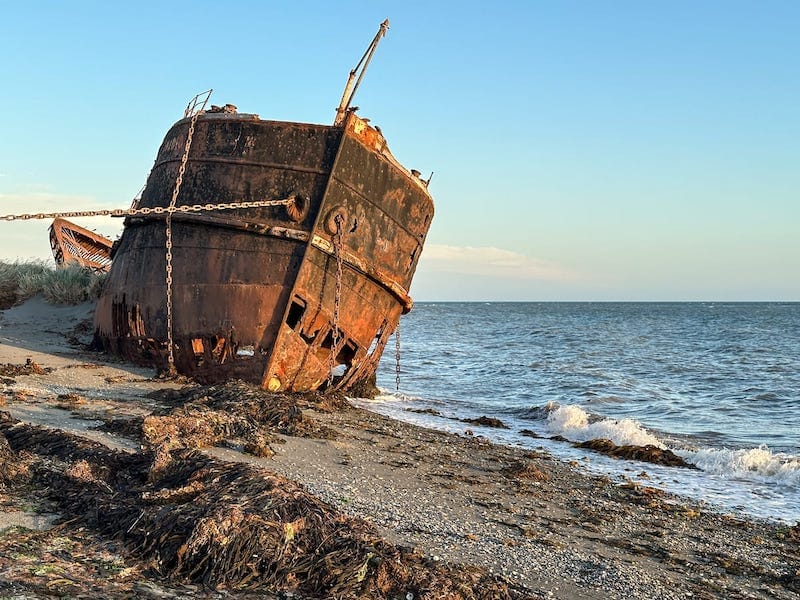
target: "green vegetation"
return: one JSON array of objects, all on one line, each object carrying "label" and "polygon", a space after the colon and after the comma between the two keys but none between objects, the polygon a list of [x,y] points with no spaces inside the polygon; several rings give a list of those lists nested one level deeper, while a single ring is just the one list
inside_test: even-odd
[{"label": "green vegetation", "polygon": [[33,261],[6,263],[0,260],[0,309],[5,309],[20,303],[38,294],[42,294],[48,303],[62,305],[73,305],[98,297],[106,275],[73,264],[62,268],[56,268],[44,261]]}]

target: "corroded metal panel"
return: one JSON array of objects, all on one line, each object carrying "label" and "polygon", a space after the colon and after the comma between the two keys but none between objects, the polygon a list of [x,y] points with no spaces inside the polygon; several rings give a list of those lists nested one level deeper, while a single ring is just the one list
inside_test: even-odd
[{"label": "corroded metal panel", "polygon": [[[273,390],[316,389],[330,381],[338,387],[345,389],[374,375],[381,352],[403,313],[411,307],[407,293],[433,213],[433,203],[424,184],[397,163],[388,151],[381,134],[351,113],[343,126],[346,132],[337,155],[303,264],[300,269],[272,357],[268,364],[263,384]],[[334,351],[334,309],[336,304],[337,262],[342,261],[338,329],[342,340]]]}]

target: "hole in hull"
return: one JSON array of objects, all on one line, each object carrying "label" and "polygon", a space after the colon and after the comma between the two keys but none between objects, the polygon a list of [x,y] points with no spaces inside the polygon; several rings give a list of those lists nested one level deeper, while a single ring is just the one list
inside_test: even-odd
[{"label": "hole in hull", "polygon": [[295,298],[292,302],[286,319],[286,323],[291,329],[296,330],[301,321],[306,309],[305,302],[299,298]]}]

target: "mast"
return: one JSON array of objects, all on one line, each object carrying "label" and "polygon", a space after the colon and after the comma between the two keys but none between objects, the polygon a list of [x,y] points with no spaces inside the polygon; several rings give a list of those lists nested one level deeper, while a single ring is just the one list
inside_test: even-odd
[{"label": "mast", "polygon": [[389,21],[387,18],[381,25],[376,35],[356,66],[351,70],[339,105],[334,123],[334,127],[342,125],[345,119],[347,111],[364,75],[364,74],[381,38],[385,35],[389,27]]}]

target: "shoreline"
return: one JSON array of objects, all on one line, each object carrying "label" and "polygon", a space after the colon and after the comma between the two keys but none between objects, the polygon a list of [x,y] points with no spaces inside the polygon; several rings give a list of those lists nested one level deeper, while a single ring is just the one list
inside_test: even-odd
[{"label": "shoreline", "polygon": [[[424,428],[354,407],[331,411],[308,405],[302,410],[305,421],[313,425],[311,435],[293,435],[272,431],[266,444],[272,457],[257,457],[231,442],[205,445],[203,455],[226,464],[246,464],[287,478],[349,517],[371,524],[385,541],[399,548],[413,548],[432,565],[473,565],[527,589],[531,598],[794,598],[800,591],[800,529],[752,518],[737,518],[714,512],[697,503],[636,483],[618,484],[605,477],[588,474],[544,452],[493,444],[479,436],[463,436]],[[158,401],[159,390],[181,390],[179,385],[152,378],[152,372],[85,352],[67,341],[75,336],[92,307],[53,307],[36,300],[0,313],[0,364],[24,365],[28,358],[51,372],[4,377],[1,409],[20,421],[53,427],[126,451],[134,451],[141,441],[134,436],[109,433],[89,428],[111,417],[130,421],[175,408]],[[39,526],[46,535],[53,521],[37,512],[43,508],[30,498],[17,497],[0,487],[0,529],[15,516],[22,527],[0,532],[0,578],[27,597],[38,597],[32,582],[37,578],[14,563],[14,543]],[[141,571],[131,571],[134,581],[121,578],[105,591],[115,597],[146,593],[135,589],[150,586],[180,597],[180,587],[170,589],[163,579],[143,579]],[[130,556],[122,552],[120,573],[129,568]],[[199,414],[211,415],[211,402]]]}]

